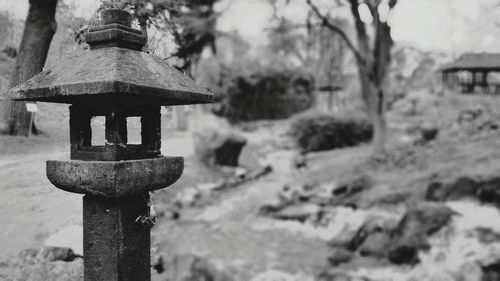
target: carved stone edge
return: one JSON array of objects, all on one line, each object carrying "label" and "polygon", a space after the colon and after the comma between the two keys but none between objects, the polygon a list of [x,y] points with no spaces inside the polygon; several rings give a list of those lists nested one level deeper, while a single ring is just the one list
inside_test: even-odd
[{"label": "carved stone edge", "polygon": [[112,198],[120,198],[143,194],[147,192],[164,188],[169,186],[176,182],[183,173],[184,161],[183,157],[162,157],[149,159],[122,161],[83,161],[79,160],[61,161],[51,160],[47,161],[46,166],[47,177],[52,184],[58,188],[68,192],[92,195],[101,197]]}]

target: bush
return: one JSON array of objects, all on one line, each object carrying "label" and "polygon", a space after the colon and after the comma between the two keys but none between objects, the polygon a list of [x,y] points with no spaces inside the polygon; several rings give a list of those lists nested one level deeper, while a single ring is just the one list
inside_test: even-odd
[{"label": "bush", "polygon": [[290,133],[297,145],[303,153],[328,150],[339,148],[355,146],[361,143],[371,140],[373,133],[372,125],[365,118],[341,117],[325,114],[316,113],[302,116],[298,118],[292,123]]},{"label": "bush", "polygon": [[243,121],[270,120],[283,119],[287,118],[294,114],[310,108],[313,104],[314,81],[310,76],[289,70],[266,70],[250,75],[238,75],[227,88],[223,91],[222,96],[217,97],[219,103],[217,108],[214,109],[214,113],[222,117],[226,118],[233,123]]}]

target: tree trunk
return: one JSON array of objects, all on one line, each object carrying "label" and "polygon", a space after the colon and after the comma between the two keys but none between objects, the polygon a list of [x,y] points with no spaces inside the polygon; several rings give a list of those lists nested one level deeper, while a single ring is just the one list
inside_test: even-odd
[{"label": "tree trunk", "polygon": [[[57,0],[30,0],[30,6],[23,33],[23,35],[16,61],[15,68],[8,87],[12,88],[26,81],[43,70],[50,45],[57,26],[55,16]],[[25,102],[18,102],[12,101],[6,98],[3,106],[4,112],[4,117],[7,127],[7,133],[11,135],[28,135],[31,121],[31,113],[26,110]],[[33,133],[37,133],[36,125],[31,126]]]},{"label": "tree trunk", "polygon": [[381,89],[375,89],[376,92],[372,95],[376,97],[370,106],[371,117],[373,124],[374,131],[373,142],[373,154],[376,155],[383,153],[385,149],[387,130],[385,115],[385,107],[384,94]]},{"label": "tree trunk", "polygon": [[358,65],[360,83],[361,87],[362,97],[373,126],[374,133],[372,141],[374,155],[381,154],[385,149],[387,129],[385,114],[386,108],[384,97],[383,86],[370,78],[370,74],[363,65]]}]

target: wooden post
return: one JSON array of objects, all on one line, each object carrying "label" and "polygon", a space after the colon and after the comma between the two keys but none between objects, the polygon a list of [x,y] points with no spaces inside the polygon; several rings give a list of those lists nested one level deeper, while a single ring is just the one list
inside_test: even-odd
[{"label": "wooden post", "polygon": [[482,82],[481,82],[483,90],[486,92],[490,91],[489,90],[488,79],[487,80],[488,76],[488,71],[483,71],[482,74]]},{"label": "wooden post", "polygon": [[475,71],[471,71],[472,76],[472,80],[468,90],[469,93],[473,93],[476,85],[476,73]]}]

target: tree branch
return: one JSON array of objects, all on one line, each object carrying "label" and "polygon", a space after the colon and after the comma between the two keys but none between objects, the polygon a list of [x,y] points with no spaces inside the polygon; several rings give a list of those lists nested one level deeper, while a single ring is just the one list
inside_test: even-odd
[{"label": "tree branch", "polygon": [[358,41],[359,48],[360,48],[362,53],[367,54],[370,52],[369,40],[365,25],[363,21],[362,22],[361,17],[358,10],[359,4],[358,5],[358,0],[349,0],[349,1],[351,8],[351,12],[354,19],[356,31],[357,31]]},{"label": "tree branch", "polygon": [[365,63],[365,59],[358,50],[353,43],[344,30],[330,22],[327,16],[323,15],[319,10],[318,7],[313,4],[311,0],[307,0],[307,4],[309,5],[311,9],[322,22],[322,24],[339,35],[344,41],[349,49],[352,51],[355,57],[358,62]]}]

